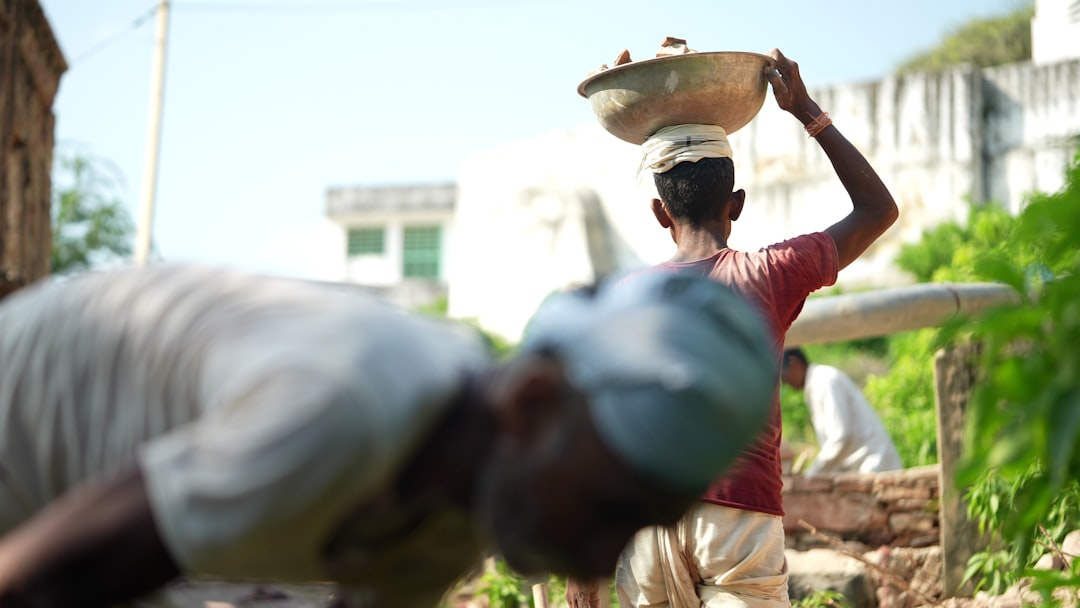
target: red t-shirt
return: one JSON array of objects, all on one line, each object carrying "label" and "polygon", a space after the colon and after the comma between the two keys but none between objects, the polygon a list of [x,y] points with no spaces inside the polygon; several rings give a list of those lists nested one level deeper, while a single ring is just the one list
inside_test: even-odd
[{"label": "red t-shirt", "polygon": [[[801,236],[767,247],[757,252],[744,252],[726,249],[709,258],[691,262],[666,262],[640,272],[691,272],[722,282],[747,299],[762,315],[772,335],[772,345],[779,363],[787,331],[800,312],[809,293],[835,283],[840,268],[835,242],[828,233],[820,232]],[[777,378],[770,419],[758,440],[746,448],[738,461],[706,491],[702,499],[716,504],[782,516],[782,474],[780,457],[781,417],[779,402],[779,378]]]}]

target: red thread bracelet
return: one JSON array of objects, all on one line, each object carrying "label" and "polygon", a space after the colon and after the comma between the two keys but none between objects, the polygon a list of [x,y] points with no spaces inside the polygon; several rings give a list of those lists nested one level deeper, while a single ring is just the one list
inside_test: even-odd
[{"label": "red thread bracelet", "polygon": [[832,120],[827,112],[821,112],[820,114],[804,127],[809,137],[816,137],[828,127],[832,124]]}]

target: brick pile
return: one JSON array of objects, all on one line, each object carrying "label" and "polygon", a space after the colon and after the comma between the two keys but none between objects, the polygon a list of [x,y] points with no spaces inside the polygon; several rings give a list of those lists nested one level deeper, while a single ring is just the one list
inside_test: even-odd
[{"label": "brick pile", "polygon": [[840,541],[861,543],[870,547],[885,545],[896,547],[925,547],[939,544],[939,465],[930,465],[892,472],[871,474],[848,473],[816,475],[812,477],[786,476],[783,492],[785,514],[784,521],[788,547],[801,550],[824,545],[828,542],[813,535],[800,521],[804,521],[824,533]]}]

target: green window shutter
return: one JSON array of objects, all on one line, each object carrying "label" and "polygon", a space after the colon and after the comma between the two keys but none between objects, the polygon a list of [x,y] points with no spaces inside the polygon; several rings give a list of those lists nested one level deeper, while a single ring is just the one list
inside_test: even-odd
[{"label": "green window shutter", "polygon": [[410,226],[404,228],[403,241],[403,277],[408,277],[435,279],[439,278],[439,270],[441,246],[441,226]]},{"label": "green window shutter", "polygon": [[349,256],[369,255],[381,255],[384,253],[385,241],[385,230],[381,227],[368,227],[364,228],[352,228],[348,230],[347,247],[347,252]]}]

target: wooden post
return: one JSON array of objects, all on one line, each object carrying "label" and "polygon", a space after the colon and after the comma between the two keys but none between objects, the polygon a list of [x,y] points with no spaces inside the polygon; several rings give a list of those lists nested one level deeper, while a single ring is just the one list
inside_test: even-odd
[{"label": "wooden post", "polygon": [[546,586],[544,583],[538,583],[532,585],[533,604],[535,608],[549,608]]},{"label": "wooden post", "polygon": [[157,12],[156,29],[156,40],[151,81],[150,104],[146,147],[144,159],[143,185],[134,252],[135,265],[145,265],[149,258],[152,241],[161,128],[169,13],[168,0],[160,0]]},{"label": "wooden post", "polygon": [[50,270],[51,221],[51,175],[54,118],[51,110],[60,79],[67,66],[43,12],[36,0],[9,0],[0,2],[0,296],[46,276]]},{"label": "wooden post", "polygon": [[971,597],[973,590],[972,585],[961,583],[969,558],[987,546],[986,539],[979,535],[977,524],[967,518],[966,504],[963,500],[964,488],[958,488],[954,482],[955,471],[962,452],[965,412],[976,381],[976,367],[973,361],[978,352],[977,345],[963,344],[936,353],[934,364],[935,392],[938,426],[938,453],[940,465],[939,491],[940,495],[939,517],[942,555],[942,586],[945,597]]}]

